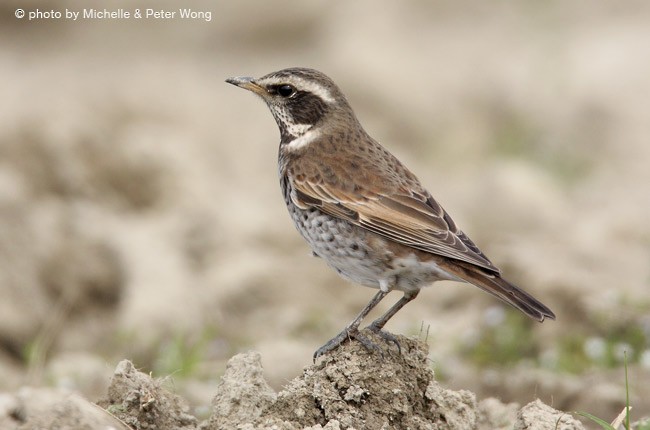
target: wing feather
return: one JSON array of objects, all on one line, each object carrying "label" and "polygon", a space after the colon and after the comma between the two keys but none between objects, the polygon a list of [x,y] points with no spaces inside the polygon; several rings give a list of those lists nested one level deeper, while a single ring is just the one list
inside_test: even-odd
[{"label": "wing feather", "polygon": [[290,180],[293,189],[292,198],[295,204],[302,208],[315,207],[328,214],[343,219],[391,240],[420,250],[470,263],[496,273],[500,272],[468,237],[455,226],[447,214],[428,193],[408,194],[401,192],[390,195],[383,193],[365,193],[355,195],[348,191],[323,182],[317,183],[307,180]]}]

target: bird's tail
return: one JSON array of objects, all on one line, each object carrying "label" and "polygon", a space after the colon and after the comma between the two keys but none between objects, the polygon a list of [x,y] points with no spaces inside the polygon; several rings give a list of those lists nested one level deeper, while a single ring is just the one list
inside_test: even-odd
[{"label": "bird's tail", "polygon": [[545,318],[555,320],[555,314],[547,307],[527,292],[503,279],[499,274],[488,272],[481,268],[460,262],[454,262],[454,264],[445,264],[444,270],[476,286],[518,309],[533,319],[543,322]]}]

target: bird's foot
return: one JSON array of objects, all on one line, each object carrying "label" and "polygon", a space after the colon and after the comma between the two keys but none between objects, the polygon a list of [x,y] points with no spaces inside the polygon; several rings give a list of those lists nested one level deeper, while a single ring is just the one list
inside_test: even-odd
[{"label": "bird's foot", "polygon": [[362,335],[356,327],[346,327],[343,331],[323,345],[314,353],[313,358],[314,362],[321,356],[337,348],[348,339],[355,339],[361,343],[365,348],[371,351],[378,351],[383,354],[382,350],[378,346],[365,336]]},{"label": "bird's foot", "polygon": [[313,355],[313,359],[314,363],[321,356],[335,349],[348,339],[355,337],[356,334],[358,334],[358,328],[353,328],[347,327],[332,339],[331,339],[318,349]]},{"label": "bird's foot", "polygon": [[374,333],[380,337],[386,342],[395,344],[398,350],[398,353],[401,354],[401,347],[399,342],[396,336],[388,332],[381,330],[383,329],[374,323],[371,323],[367,328]]},{"label": "bird's foot", "polygon": [[[354,339],[358,341],[370,352],[378,352],[383,358],[384,354],[383,349],[369,338],[365,336],[356,328],[346,327],[343,331],[322,346],[314,353],[313,358],[314,362],[323,355],[335,349],[347,340]],[[387,332],[382,331],[381,329],[371,324],[368,329],[379,336],[385,341],[394,343],[397,347],[399,352],[401,353],[401,347],[395,336]]]}]

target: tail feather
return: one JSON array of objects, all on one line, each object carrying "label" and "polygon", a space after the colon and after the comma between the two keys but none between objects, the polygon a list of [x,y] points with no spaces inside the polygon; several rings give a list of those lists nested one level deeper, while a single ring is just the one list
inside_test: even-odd
[{"label": "tail feather", "polygon": [[499,274],[488,272],[480,268],[467,264],[458,264],[458,261],[453,264],[445,265],[445,270],[489,293],[516,308],[531,318],[543,322],[546,318],[555,320],[556,316],[550,309],[527,292],[502,278]]}]

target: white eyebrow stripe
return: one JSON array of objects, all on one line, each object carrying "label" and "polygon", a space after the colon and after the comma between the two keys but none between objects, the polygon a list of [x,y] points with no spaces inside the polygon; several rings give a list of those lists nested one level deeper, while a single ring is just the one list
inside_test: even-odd
[{"label": "white eyebrow stripe", "polygon": [[286,78],[267,78],[262,81],[257,83],[262,83],[266,85],[274,85],[287,84],[294,85],[297,89],[309,92],[317,96],[327,103],[333,103],[335,100],[330,91],[325,87],[314,82],[303,79],[297,76],[293,76]]},{"label": "white eyebrow stripe", "polygon": [[310,130],[306,132],[301,136],[296,138],[287,144],[286,145],[286,149],[292,152],[299,150],[307,146],[313,141],[319,137],[320,137],[321,133],[319,130]]},{"label": "white eyebrow stripe", "polygon": [[303,89],[319,97],[323,100],[328,103],[333,103],[334,99],[331,94],[329,90],[323,86],[310,81],[306,81],[302,79],[298,78],[299,84],[296,86],[300,89]]}]

